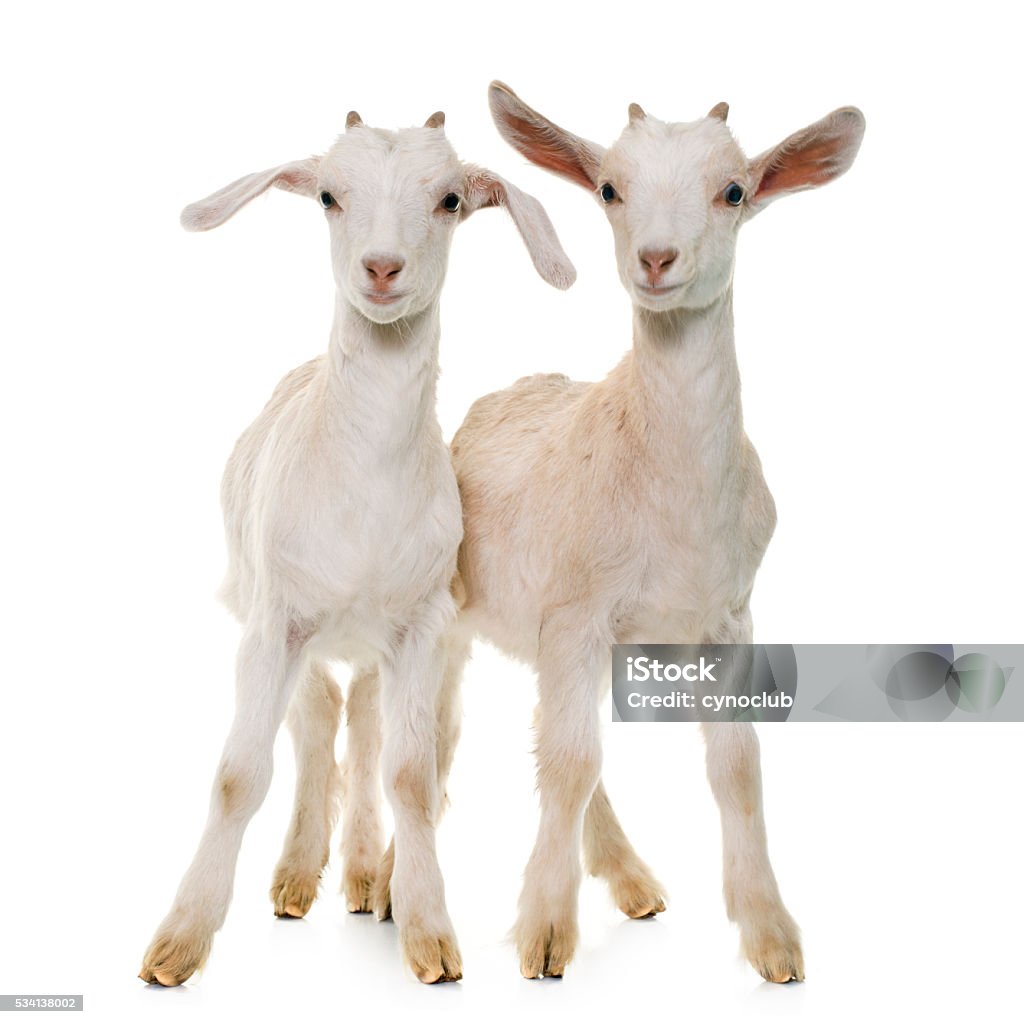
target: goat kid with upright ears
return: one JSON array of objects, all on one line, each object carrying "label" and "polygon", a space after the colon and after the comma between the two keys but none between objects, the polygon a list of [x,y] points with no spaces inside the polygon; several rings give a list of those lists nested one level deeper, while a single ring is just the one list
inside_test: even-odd
[{"label": "goat kid with upright ears", "polygon": [[[457,482],[434,410],[440,333],[438,303],[455,225],[479,208],[501,206],[509,211],[542,278],[559,288],[570,286],[575,274],[540,204],[488,170],[461,163],[443,131],[444,114],[433,114],[423,127],[391,132],[368,127],[352,112],[344,135],[323,155],[248,175],[185,209],[181,220],[190,231],[215,228],[272,185],[319,201],[328,224],[337,303],[327,353],[285,375],[261,414],[240,438],[224,472],[222,496],[230,561],[222,596],[245,627],[237,658],[236,712],[216,775],[206,825],[197,852],[144,958],[140,978],[163,985],[179,985],[202,967],[227,912],[242,835],[271,783],[273,740],[286,714],[297,758],[296,808],[270,892],[277,915],[302,917],[312,904],[327,856],[340,783],[333,749],[342,701],[327,660],[344,658],[356,667],[352,701],[356,718],[380,702],[385,787],[394,812],[397,849],[390,892],[404,956],[422,982],[461,978],[461,958],[446,907],[434,841],[443,781],[458,725],[456,675],[448,665],[444,637],[457,612],[450,590],[462,528]],[[344,880],[351,910],[366,910],[381,853],[379,837],[353,827],[364,822],[355,785]],[[437,709],[447,709],[445,734],[438,736]]]},{"label": "goat kid with upright ears", "polygon": [[[563,130],[495,81],[489,90],[492,113],[503,137],[526,158],[588,190],[604,210],[613,231],[619,275],[634,304],[633,347],[604,381],[585,385],[557,375],[532,376],[475,403],[451,444],[465,515],[458,565],[466,595],[460,619],[461,643],[476,633],[538,670],[537,748],[541,822],[524,881],[515,931],[522,972],[527,977],[562,974],[576,947],[581,844],[590,873],[606,879],[621,910],[634,918],[664,910],[663,892],[620,828],[602,783],[598,704],[607,684],[612,643],[750,643],[753,580],[775,526],[775,507],[743,425],[732,316],[732,288],[736,240],[740,226],[780,196],[825,184],[850,168],[863,137],[864,118],[856,108],[840,108],[754,159],[746,158],[727,127],[725,103],[693,123],[663,123],[632,104],[626,129],[608,150]],[[726,911],[739,925],[745,955],[766,979],[777,982],[804,978],[798,929],[782,902],[767,853],[757,738],[750,723],[705,724],[708,777],[722,816]]]}]

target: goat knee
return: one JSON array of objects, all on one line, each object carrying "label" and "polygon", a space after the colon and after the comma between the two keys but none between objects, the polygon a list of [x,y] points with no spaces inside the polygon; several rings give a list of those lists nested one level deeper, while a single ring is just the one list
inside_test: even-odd
[{"label": "goat knee", "polygon": [[436,771],[434,762],[420,758],[407,758],[399,761],[386,775],[386,784],[388,797],[394,807],[401,808],[413,815],[417,821],[432,825],[436,817],[437,797]]},{"label": "goat knee", "polygon": [[218,769],[215,782],[215,792],[217,807],[225,818],[247,821],[258,808],[265,797],[269,786],[272,767],[270,760],[259,759],[244,766],[233,760],[224,760]]}]

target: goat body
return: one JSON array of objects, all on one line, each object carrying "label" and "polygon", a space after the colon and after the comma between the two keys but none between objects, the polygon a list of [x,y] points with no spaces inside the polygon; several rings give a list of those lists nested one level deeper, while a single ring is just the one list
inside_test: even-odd
[{"label": "goat body", "polygon": [[369,651],[391,646],[414,609],[451,577],[461,532],[458,495],[448,455],[434,413],[437,342],[436,315],[401,335],[393,326],[351,323],[342,336],[363,335],[358,345],[333,340],[329,353],[296,369],[282,381],[268,405],[240,439],[227,465],[222,490],[230,564],[221,596],[243,623],[250,617],[260,580],[274,580],[275,600],[291,610],[295,631],[314,634],[324,657],[364,660]]},{"label": "goat body", "polygon": [[603,382],[586,385],[557,376],[533,376],[475,403],[452,443],[463,503],[466,533],[460,558],[460,571],[467,593],[465,621],[517,657],[535,664],[546,610],[572,605],[583,621],[599,622],[610,643],[661,642],[736,637],[736,614],[742,609],[774,525],[774,507],[755,452],[741,429],[738,380],[728,332],[728,310],[674,315],[675,340],[660,336],[668,325],[658,323],[655,337],[643,313],[637,316],[634,348]]}]

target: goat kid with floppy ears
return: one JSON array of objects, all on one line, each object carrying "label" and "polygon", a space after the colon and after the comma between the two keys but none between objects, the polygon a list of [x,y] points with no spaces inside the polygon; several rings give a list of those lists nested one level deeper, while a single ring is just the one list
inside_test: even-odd
[{"label": "goat kid with floppy ears", "polygon": [[[367,127],[353,111],[344,133],[326,154],[249,175],[184,209],[182,223],[190,231],[215,228],[272,185],[319,201],[328,224],[337,297],[328,351],[284,377],[263,411],[237,442],[221,486],[230,563],[222,596],[245,627],[237,658],[236,712],[213,785],[208,820],[195,856],[144,958],[140,978],[163,985],[179,985],[202,967],[227,912],[242,835],[271,783],[273,740],[286,714],[297,758],[296,808],[270,892],[277,915],[302,917],[313,901],[328,852],[340,781],[333,749],[343,698],[325,663],[342,658],[356,666],[348,716],[377,715],[378,675],[385,787],[393,807],[397,845],[390,891],[403,954],[420,980],[428,982],[461,978],[461,959],[446,906],[434,835],[457,719],[457,671],[448,666],[444,638],[457,612],[451,588],[462,527],[456,476],[434,411],[440,335],[438,303],[455,225],[479,208],[501,206],[509,211],[542,278],[562,289],[576,276],[541,205],[490,171],[461,163],[444,135],[444,114],[433,114],[423,127],[392,132]],[[350,909],[365,909],[381,852],[362,829],[358,801],[350,812],[345,872]],[[439,714],[447,731],[437,736]]]},{"label": "goat kid with floppy ears", "polygon": [[[542,821],[525,875],[515,932],[522,974],[561,976],[576,947],[581,844],[589,872],[608,881],[618,906],[632,918],[664,910],[662,889],[624,835],[602,784],[598,710],[615,643],[751,643],[750,600],[755,574],[775,526],[775,508],[755,451],[744,433],[732,320],[732,279],[739,226],[781,196],[830,182],[851,167],[863,136],[864,118],[856,108],[841,108],[752,160],[746,159],[726,125],[727,105],[719,104],[698,122],[666,124],[632,104],[627,128],[608,150],[557,127],[500,83],[491,84],[491,111],[504,138],[529,160],[587,189],[603,207],[612,227],[620,279],[635,304],[633,348],[603,382],[585,385],[555,374],[530,377],[475,403],[451,445],[463,504],[465,534],[457,562],[465,592],[449,671],[476,633],[535,668],[538,674],[537,757]],[[767,852],[757,738],[749,723],[704,724],[708,777],[722,817],[726,912],[739,925],[744,953],[765,979],[780,983],[805,977],[798,928],[782,902]],[[377,889],[386,892],[386,865]]]}]

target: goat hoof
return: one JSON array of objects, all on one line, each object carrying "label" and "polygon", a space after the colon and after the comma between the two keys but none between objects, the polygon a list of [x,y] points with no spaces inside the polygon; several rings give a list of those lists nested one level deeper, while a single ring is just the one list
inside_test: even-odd
[{"label": "goat hoof", "polygon": [[450,934],[434,935],[426,929],[414,926],[409,926],[401,928],[400,941],[404,956],[418,979],[425,984],[431,984],[459,980],[463,977],[461,957],[454,935]]},{"label": "goat hoof", "polygon": [[648,873],[617,878],[611,881],[612,894],[616,904],[622,912],[632,919],[648,918],[665,911],[666,905],[660,886]]},{"label": "goat hoof", "polygon": [[156,984],[167,987],[179,986],[203,967],[208,957],[212,943],[212,933],[196,926],[173,930],[161,928],[147,950],[138,976],[148,984]]},{"label": "goat hoof", "polygon": [[392,918],[391,882],[394,865],[394,846],[392,842],[382,858],[376,872],[371,897],[372,908],[378,921],[385,921]]},{"label": "goat hoof", "polygon": [[545,922],[538,927],[527,931],[521,924],[516,930],[521,972],[524,978],[533,979],[544,977],[562,977],[574,953],[577,939],[577,930],[575,924]]},{"label": "goat hoof", "polygon": [[319,872],[315,875],[286,875],[279,873],[275,879],[270,892],[270,897],[274,905],[275,916],[285,918],[304,918],[317,897],[319,882]]},{"label": "goat hoof", "polygon": [[344,873],[342,891],[345,895],[347,911],[351,913],[370,913],[374,908],[374,895],[377,874],[375,870],[347,866]]},{"label": "goat hoof", "polygon": [[782,984],[792,981],[801,982],[805,979],[803,957],[796,926],[787,913],[783,918],[769,925],[743,934],[743,949],[747,959],[763,978],[770,982]]}]

